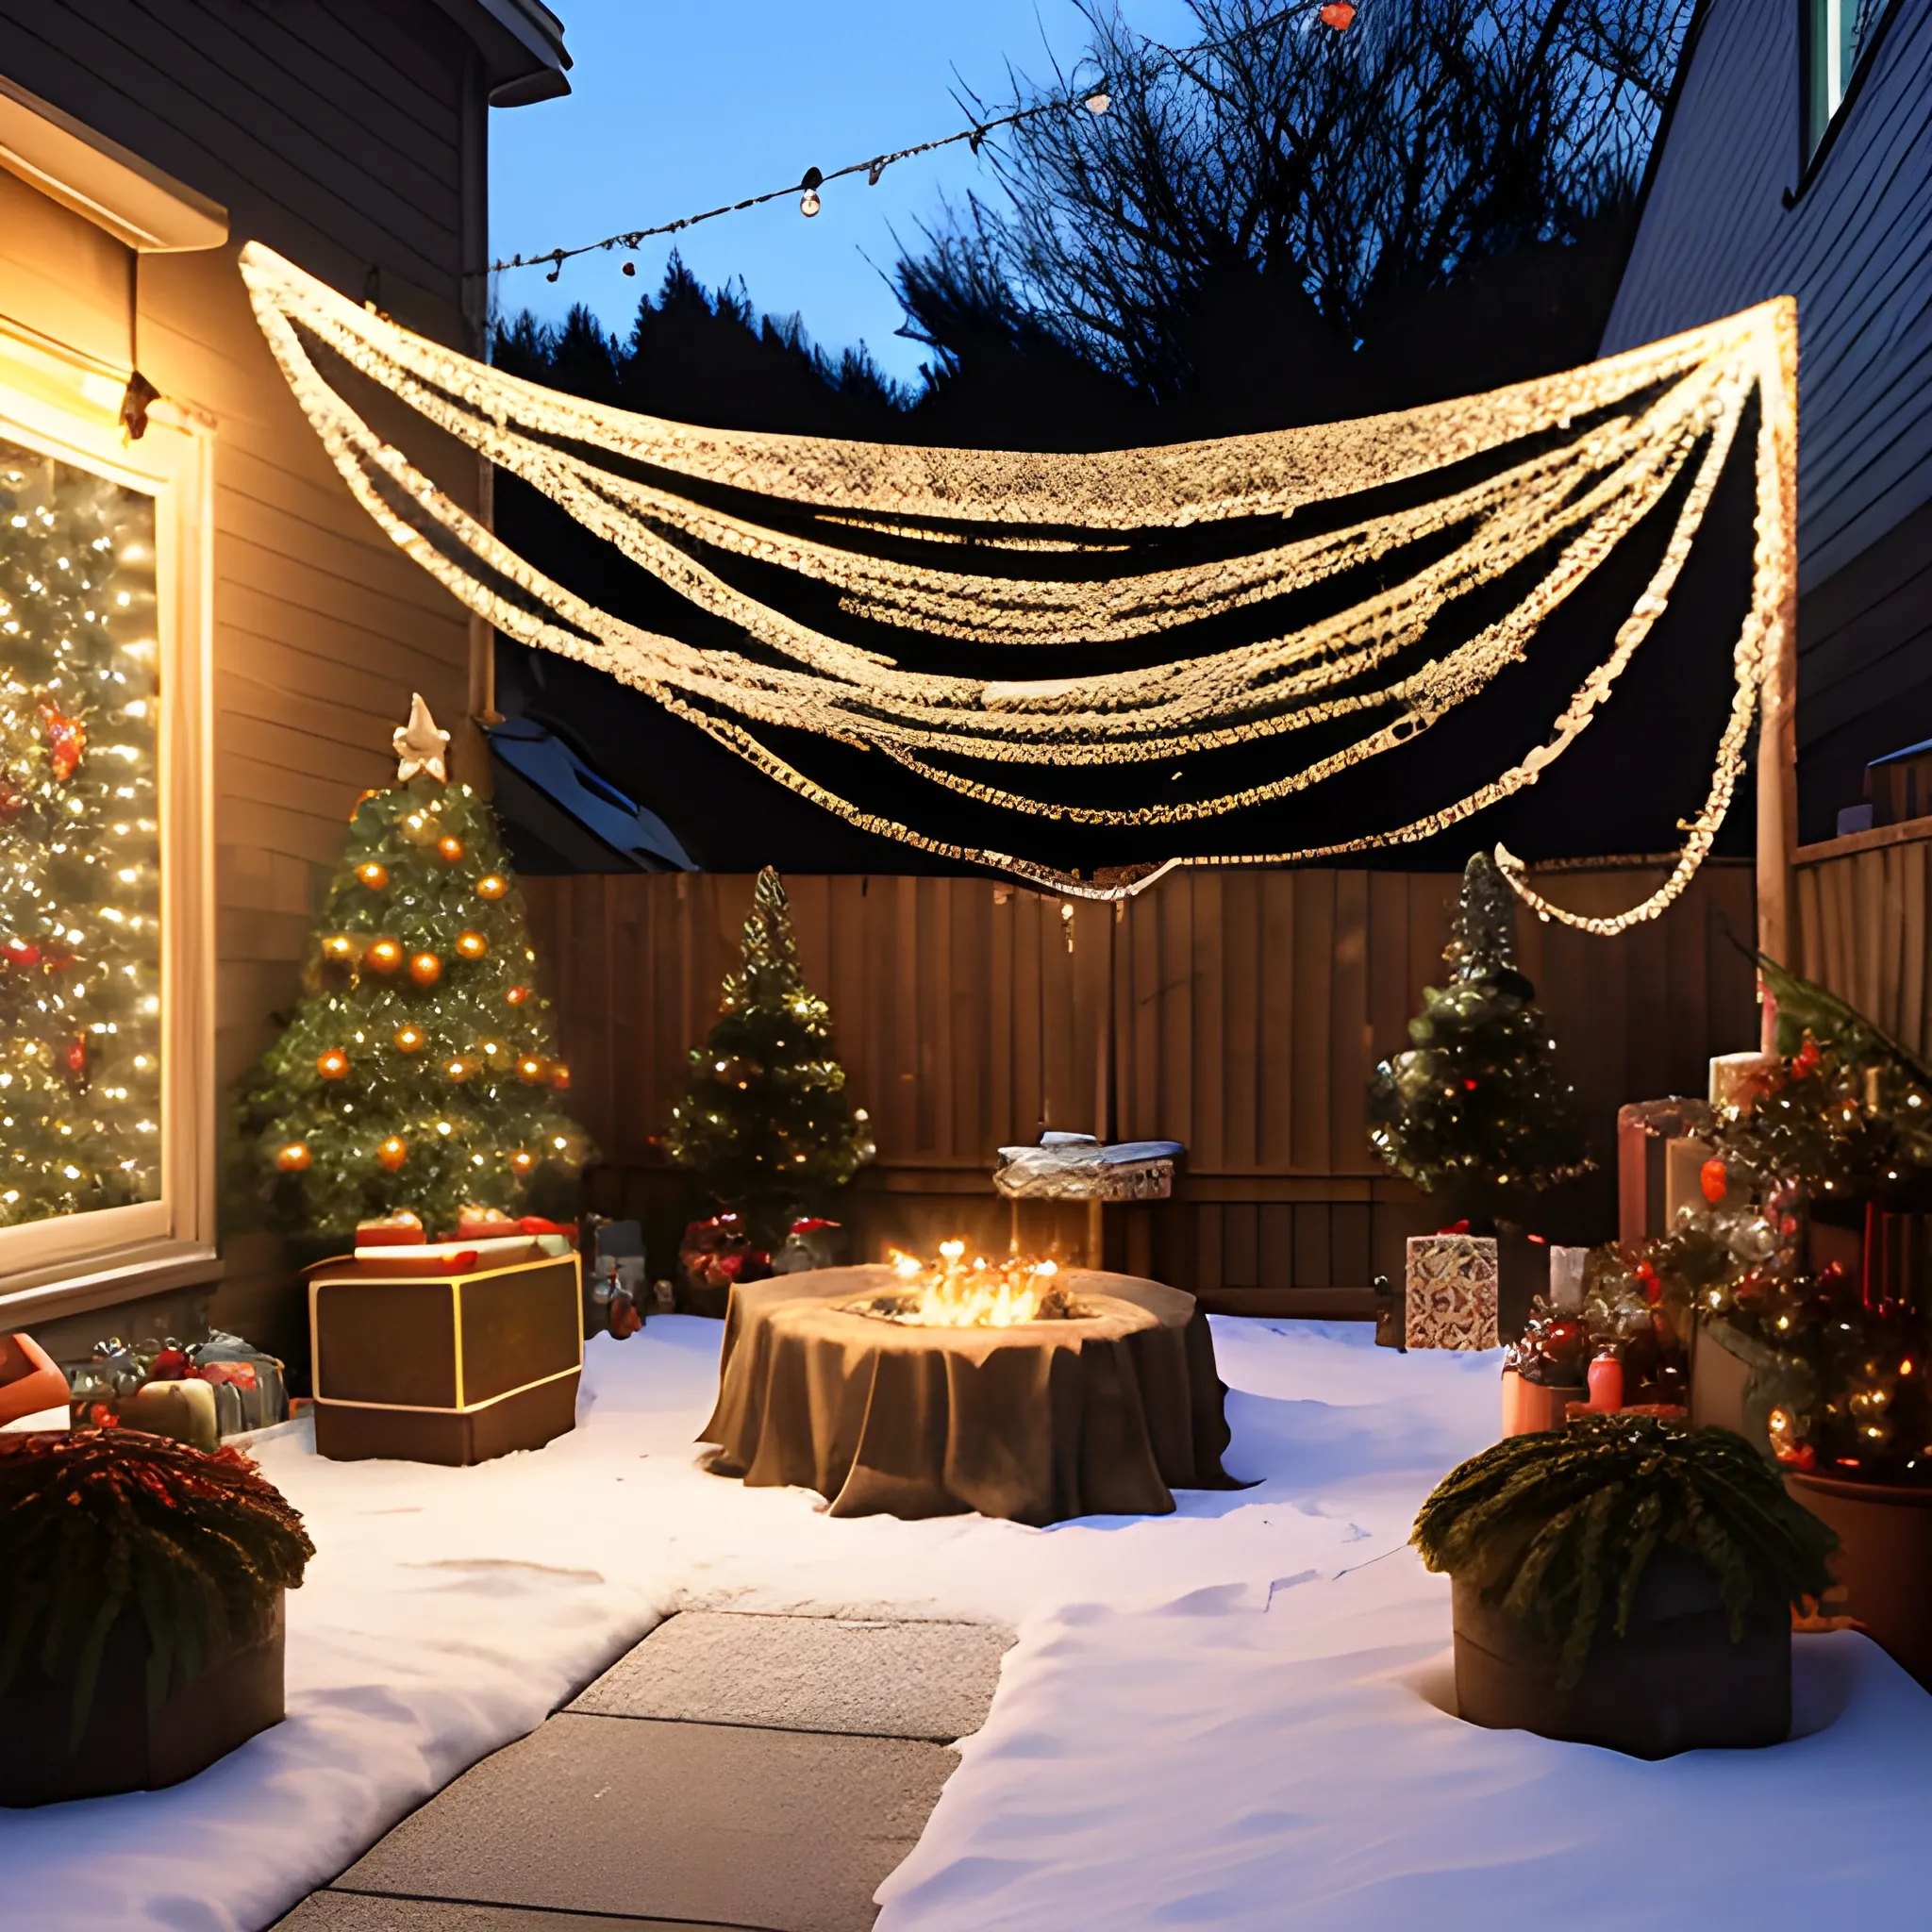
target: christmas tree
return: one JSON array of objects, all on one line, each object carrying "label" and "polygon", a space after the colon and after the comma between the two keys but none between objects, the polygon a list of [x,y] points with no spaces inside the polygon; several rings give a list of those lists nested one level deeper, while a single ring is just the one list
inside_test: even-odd
[{"label": "christmas tree", "polygon": [[569,1176],[588,1155],[584,1137],[556,1103],[570,1075],[555,1053],[548,1003],[537,990],[523,906],[487,805],[465,785],[446,783],[443,742],[419,695],[408,726],[397,732],[398,783],[360,798],[305,974],[305,995],[283,1037],[264,1057],[242,1105],[242,1131],[280,1225],[344,1236],[361,1220],[409,1208],[433,1235],[454,1232],[466,1207],[519,1211],[541,1178]]},{"label": "christmas tree", "polygon": [[753,908],[743,929],[741,971],[724,981],[720,1015],[704,1044],[691,1050],[691,1082],[660,1142],[674,1163],[693,1171],[722,1207],[741,1216],[756,1245],[774,1250],[794,1217],[824,1203],[829,1190],[845,1183],[874,1153],[864,1110],[851,1108],[842,1070],[835,1058],[828,1008],[805,984],[798,969],[786,896],[777,873],[767,867],[758,878]]},{"label": "christmas tree", "polygon": [[1753,1396],[1768,1412],[1772,1447],[1785,1464],[1843,1480],[1932,1486],[1932,1066],[1824,988],[1759,955],[1759,970],[1776,1003],[1781,1058],[1757,1094],[1718,1109],[1702,1177],[1707,1205],[1647,1247],[1642,1264],[1724,1331],[1726,1347],[1749,1366]]},{"label": "christmas tree", "polygon": [[1533,1194],[1588,1170],[1574,1091],[1557,1074],[1547,1023],[1534,1005],[1535,988],[1516,965],[1512,935],[1514,895],[1491,858],[1478,852],[1468,863],[1445,962],[1453,971],[1445,988],[1425,988],[1424,1010],[1408,1024],[1413,1046],[1377,1066],[1370,1087],[1371,1141],[1391,1170],[1409,1177],[1478,1232],[1491,1231],[1499,1216],[1521,1209]]},{"label": "christmas tree", "polygon": [[0,1226],[158,1198],[160,1179],[160,854],[157,795],[157,652],[152,499],[0,439]]}]

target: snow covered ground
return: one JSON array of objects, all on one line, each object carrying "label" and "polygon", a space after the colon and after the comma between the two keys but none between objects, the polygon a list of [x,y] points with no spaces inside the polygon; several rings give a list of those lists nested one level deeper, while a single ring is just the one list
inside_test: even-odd
[{"label": "snow covered ground", "polygon": [[1165,1520],[1091,1519],[1041,1530],[977,1519],[829,1521],[802,1491],[746,1491],[697,1469],[692,1440],[714,1392],[717,1324],[668,1317],[628,1341],[592,1343],[578,1430],[543,1450],[467,1471],[317,1459],[305,1426],[259,1444],[262,1466],[306,1514],[320,1554],[289,1607],[289,1720],[183,1788],[0,1816],[0,1923],[8,1932],[149,1927],[212,1932],[264,1926],[470,1762],[526,1730],[677,1607],[711,1607],[996,1618],[1019,1629],[987,1728],[971,1740],[918,1849],[882,1889],[881,1932],[1198,1925],[1260,1928],[1744,1925],[1805,1921],[1913,1924],[1923,1882],[1917,1838],[1932,1807],[1932,1701],[1862,1637],[1802,1638],[1797,1645],[1801,1739],[1772,1752],[1694,1754],[1656,1766],[1515,1733],[1484,1733],[1446,1716],[1448,1591],[1404,1546],[1416,1506],[1443,1470],[1494,1436],[1496,1358],[1376,1352],[1364,1327],[1216,1321],[1235,1440],[1228,1465],[1260,1485],[1241,1492],[1193,1492]]}]

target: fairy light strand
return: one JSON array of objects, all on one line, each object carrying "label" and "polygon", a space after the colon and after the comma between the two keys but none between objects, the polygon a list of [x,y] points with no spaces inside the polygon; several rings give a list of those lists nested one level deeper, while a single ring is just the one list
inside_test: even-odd
[{"label": "fairy light strand", "polygon": [[[1510,883],[1539,915],[1607,934],[1659,913],[1696,874],[1734,792],[1761,685],[1778,660],[1790,548],[1783,502],[1791,452],[1787,307],[1775,303],[1579,371],[1399,415],[1186,446],[1069,457],[914,448],[691,428],[558,395],[458,355],[357,308],[258,244],[242,258],[259,323],[288,381],[351,491],[387,534],[471,609],[516,641],[597,667],[652,696],[790,789],[855,824],[960,862],[985,864],[1070,895],[1113,899],[1142,888],[1173,864],[1296,864],[1422,841],[1535,783],[1588,727],[1666,607],[1750,404],[1760,398],[1753,604],[1733,650],[1735,690],[1706,800],[1658,891],[1614,920],[1569,914],[1534,892],[1519,861],[1501,854]],[[1298,851],[1197,857],[1089,881],[1018,856],[961,845],[881,818],[821,786],[762,744],[759,727],[800,729],[886,756],[940,788],[1030,817],[1143,830],[1208,819],[1284,797],[1411,740],[1486,688],[1688,473],[1665,552],[1598,664],[1527,757],[1447,807],[1410,823]],[[1161,664],[1069,678],[977,679],[924,673],[811,627],[730,585],[674,540],[746,555],[833,587],[848,612],[987,641],[1116,643],[1316,583],[1426,533],[1455,533],[1430,563],[1315,625]],[[778,661],[701,647],[617,620],[543,575],[447,497],[365,422],[317,369],[304,332],[449,433],[531,484],[696,608],[735,626]],[[1565,430],[1586,425],[1480,482],[1426,504],[1234,558],[1084,584],[991,576],[948,541],[959,525],[995,522],[1069,548],[1110,549],[1109,529],[1168,527],[1290,508]],[[956,758],[1024,766],[1038,780],[1058,766],[1125,766],[1270,739],[1395,706],[1395,719],[1316,762],[1208,798],[1119,808],[1073,805],[958,774]],[[1345,691],[1424,634],[1444,604],[1515,569],[1556,540],[1556,554],[1507,612],[1406,677]],[[585,451],[616,454],[773,503],[785,528],[759,524],[756,506],[725,513],[600,467]],[[904,556],[877,557],[795,534],[800,516],[897,525]]]}]

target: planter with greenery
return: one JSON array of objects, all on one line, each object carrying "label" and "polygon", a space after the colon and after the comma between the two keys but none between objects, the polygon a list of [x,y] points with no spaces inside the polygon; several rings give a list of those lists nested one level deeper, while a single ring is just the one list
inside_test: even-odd
[{"label": "planter with greenery", "polygon": [[298,1586],[312,1547],[294,1510],[238,1451],[201,1452],[178,1441],[129,1430],[0,1436],[0,1804],[19,1806],[169,1785],[190,1776],[283,1716],[283,1591]]},{"label": "planter with greenery", "polygon": [[1828,1589],[1833,1533],[1788,1496],[1775,1472],[1741,1437],[1643,1417],[1613,1414],[1584,1419],[1564,1429],[1509,1437],[1452,1471],[1423,1507],[1412,1537],[1429,1568],[1453,1576],[1457,1709],[1468,1722],[1598,1744],[1651,1758],[1700,1747],[1764,1745],[1783,1740],[1790,1728],[1790,1609]]}]

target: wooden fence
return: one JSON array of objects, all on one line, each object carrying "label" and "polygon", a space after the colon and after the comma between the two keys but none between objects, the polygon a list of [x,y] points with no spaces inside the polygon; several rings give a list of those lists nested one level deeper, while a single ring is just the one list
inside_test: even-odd
[{"label": "wooden fence", "polygon": [[[880,1153],[844,1209],[858,1258],[957,1232],[1003,1242],[1008,1220],[989,1187],[994,1150],[1054,1127],[1185,1141],[1189,1151],[1173,1202],[1107,1212],[1107,1258],[1251,1312],[1359,1310],[1374,1273],[1399,1270],[1402,1238],[1437,1221],[1428,1204],[1383,1171],[1366,1141],[1365,1085],[1375,1059],[1406,1044],[1406,1024],[1440,965],[1458,882],[1455,875],[1338,871],[1205,871],[1174,874],[1122,907],[1067,901],[981,879],[797,875],[788,880],[804,974],[830,1001],[852,1092],[871,1112]],[[573,1107],[604,1151],[591,1205],[645,1214],[661,1254],[688,1204],[682,1177],[666,1174],[651,1141],[680,1091],[687,1051],[708,1027],[752,891],[749,876],[665,874],[526,879],[533,926],[574,1075]],[[1749,868],[1709,865],[1664,920],[1608,941],[1520,917],[1520,950],[1585,1105],[1598,1158],[1610,1157],[1615,1108],[1633,1097],[1704,1090],[1707,1057],[1754,1042],[1750,968],[1725,937],[1753,929]],[[1578,910],[1613,910],[1643,896],[1657,874],[1627,871],[1566,874],[1545,888]],[[1551,1234],[1601,1239],[1614,1223],[1607,1173],[1550,1204]],[[1029,1208],[1026,1242],[1078,1242],[1082,1223]]]},{"label": "wooden fence", "polygon": [[1794,874],[1798,969],[1839,993],[1898,1040],[1923,1054],[1932,1054],[1932,974],[1928,974],[1927,914],[1932,903],[1932,819],[1921,819],[1799,849]]}]

